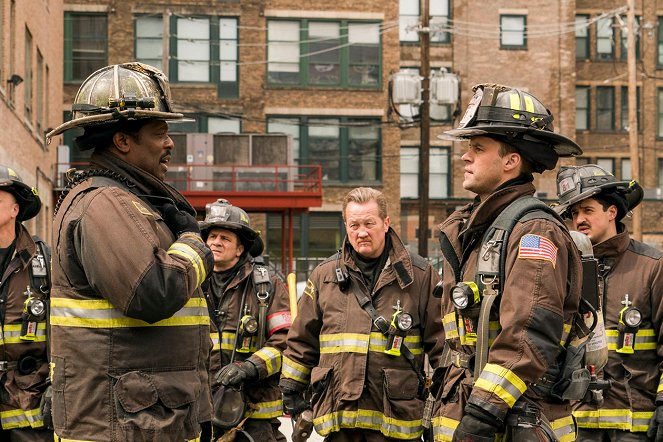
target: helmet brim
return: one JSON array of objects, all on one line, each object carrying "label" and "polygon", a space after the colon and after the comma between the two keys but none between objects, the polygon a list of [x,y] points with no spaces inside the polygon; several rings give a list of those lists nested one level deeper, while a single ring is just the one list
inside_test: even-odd
[{"label": "helmet brim", "polygon": [[73,128],[88,126],[105,124],[110,122],[117,121],[122,118],[131,119],[152,119],[166,121],[178,121],[182,122],[187,121],[195,121],[190,119],[186,119],[184,114],[168,112],[145,110],[139,109],[135,110],[125,110],[112,113],[97,114],[79,118],[65,122],[51,131],[46,136],[48,142],[51,138]]},{"label": "helmet brim", "polygon": [[459,141],[466,140],[473,137],[480,136],[498,135],[503,137],[516,134],[534,138],[530,141],[546,143],[551,145],[556,154],[560,157],[569,157],[581,155],[583,152],[579,145],[570,139],[566,137],[547,130],[536,129],[520,126],[498,125],[482,125],[466,128],[449,130],[438,136],[439,139],[454,141]]},{"label": "helmet brim", "polygon": [[206,239],[209,233],[212,228],[218,228],[231,231],[238,235],[239,238],[242,243],[251,256],[255,257],[261,255],[264,249],[264,243],[258,232],[257,232],[242,224],[238,223],[223,221],[198,221],[202,236]]}]

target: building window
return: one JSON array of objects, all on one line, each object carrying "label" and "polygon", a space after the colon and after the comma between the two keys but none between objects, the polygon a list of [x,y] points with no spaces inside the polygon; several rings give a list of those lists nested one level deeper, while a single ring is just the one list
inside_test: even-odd
[{"label": "building window", "polygon": [[657,36],[657,64],[659,67],[663,66],[663,17],[658,17]]},{"label": "building window", "polygon": [[585,86],[577,86],[576,89],[576,130],[588,130],[590,122],[589,120],[590,110],[589,106],[590,100],[589,91],[589,87]]},{"label": "building window", "polygon": [[658,169],[658,186],[657,186],[659,190],[663,189],[663,158],[659,158],[657,161]]},{"label": "building window", "polygon": [[657,138],[663,138],[663,88],[658,88],[657,93],[658,97],[657,98],[658,107],[657,105]]},{"label": "building window", "polygon": [[25,29],[24,62],[24,104],[25,114],[24,112],[25,120],[30,124],[32,124],[33,116],[33,69],[32,63],[33,59],[32,51],[33,53],[33,38],[27,26]]},{"label": "building window", "polygon": [[224,18],[219,18],[219,54],[220,68],[219,73],[220,95],[223,98],[231,98],[239,96],[239,83],[238,79],[239,75],[238,68],[239,53],[238,48],[238,20],[235,18]]},{"label": "building window", "polygon": [[270,117],[268,121],[268,133],[282,132],[293,135],[295,163],[304,164],[318,164],[322,166],[323,180],[335,182],[371,182],[378,183],[381,179],[381,146],[380,123],[379,119],[356,119],[343,117],[337,118],[302,117],[292,118]]},{"label": "building window", "polygon": [[[429,154],[429,198],[448,198],[449,194],[449,148],[445,147],[437,147],[431,146]],[[401,175],[400,179],[401,198],[419,198],[419,157],[420,147],[408,147],[401,147],[400,163]]]},{"label": "building window", "polygon": [[596,46],[597,58],[600,60],[610,60],[614,58],[614,41],[613,18],[605,17],[607,18],[601,18],[597,20],[597,25],[596,30],[597,34],[596,39]]},{"label": "building window", "polygon": [[576,53],[576,59],[589,59],[589,36],[588,27],[589,15],[576,15],[575,20],[575,31]]},{"label": "building window", "polygon": [[527,47],[526,30],[526,15],[500,15],[500,36],[501,48],[510,49],[522,49]]},{"label": "building window", "polygon": [[429,0],[430,15],[429,26],[431,28],[430,41],[434,43],[449,43],[451,40],[450,36],[452,35],[447,30],[449,26],[450,6],[450,0]]},{"label": "building window", "polygon": [[64,29],[64,81],[81,81],[97,70],[108,64],[108,33],[107,16],[103,14],[81,13],[65,12]]},{"label": "building window", "polygon": [[41,139],[45,128],[45,123],[46,107],[44,103],[44,59],[40,51],[37,50],[36,86],[35,94],[36,96],[36,131],[39,138]]},{"label": "building window", "polygon": [[[620,60],[627,60],[627,53],[628,49],[627,42],[627,37],[628,31],[625,25],[620,28],[621,38],[621,48]],[[636,60],[640,60],[640,17],[636,15],[635,20],[635,52]]]},{"label": "building window", "polygon": [[172,68],[171,75],[174,81],[197,82],[210,82],[211,70],[210,57],[211,53],[210,46],[210,22],[209,18],[205,17],[198,18],[194,17],[177,17],[170,23],[174,27],[173,32],[176,40],[174,46],[175,50],[173,54]]},{"label": "building window", "polygon": [[603,169],[609,173],[614,175],[615,174],[614,159],[612,158],[597,158],[597,160],[596,164]]},{"label": "building window", "polygon": [[219,117],[211,117],[211,116],[207,118],[207,133],[233,133],[237,134],[241,133],[241,121],[238,119],[231,119]]},{"label": "building window", "polygon": [[163,38],[163,21],[162,17],[148,16],[137,16],[135,19],[135,56],[136,60],[163,70],[163,49],[164,45]]},{"label": "building window", "polygon": [[381,80],[381,66],[380,29],[378,23],[343,21],[336,22],[328,21],[323,22],[310,20],[292,21],[270,20],[268,24],[268,83],[272,85],[331,86],[378,88]]},{"label": "building window", "polygon": [[631,172],[631,160],[627,158],[622,158],[621,161],[621,180],[631,180],[632,175]]},{"label": "building window", "polygon": [[596,88],[596,129],[601,130],[614,130],[615,126],[614,109],[614,87],[605,87],[601,86]]},{"label": "building window", "polygon": [[419,33],[417,29],[420,19],[420,0],[399,0],[399,33],[401,42],[419,42]]},{"label": "building window", "polygon": [[[628,86],[621,86],[621,128],[624,132],[629,130],[628,99]],[[636,115],[638,130],[640,133],[642,130],[641,122],[640,101],[640,88],[639,85],[636,89]]]}]

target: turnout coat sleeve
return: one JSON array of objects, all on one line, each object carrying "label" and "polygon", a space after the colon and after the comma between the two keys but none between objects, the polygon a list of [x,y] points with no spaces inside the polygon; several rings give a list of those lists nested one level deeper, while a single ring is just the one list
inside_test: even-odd
[{"label": "turnout coat sleeve", "polygon": [[[536,219],[517,223],[509,238],[505,269],[506,276],[499,306],[499,319],[501,330],[490,348],[488,362],[475,384],[469,402],[481,407],[500,419],[504,419],[508,411],[533,383],[540,379],[556,360],[562,349],[561,345],[572,322],[579,300],[581,275],[571,273],[580,271],[580,258],[569,234],[558,223],[545,219]],[[527,252],[528,240],[537,240],[540,248],[545,244],[548,248],[543,257],[533,257]]]},{"label": "turnout coat sleeve", "polygon": [[[211,253],[197,234],[186,234],[175,239],[157,211],[151,210],[133,195],[117,187],[103,187],[91,191],[82,197],[81,204],[85,205],[82,216],[72,224],[72,245],[91,287],[107,299],[127,316],[151,323],[170,317],[183,307],[211,270]],[[171,237],[170,246],[167,250],[160,247],[162,237]]]},{"label": "turnout coat sleeve", "polygon": [[663,258],[659,258],[656,263],[655,270],[651,283],[652,297],[652,308],[653,324],[656,330],[657,341],[656,350],[659,361],[658,364],[659,382],[657,387],[655,403],[658,406],[663,404]]}]

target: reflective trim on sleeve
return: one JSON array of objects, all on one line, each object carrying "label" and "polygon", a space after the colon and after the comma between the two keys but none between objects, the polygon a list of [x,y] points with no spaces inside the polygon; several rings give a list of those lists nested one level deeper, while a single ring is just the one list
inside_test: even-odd
[{"label": "reflective trim on sleeve", "polygon": [[[634,351],[652,350],[656,350],[657,343],[655,331],[652,329],[641,329],[636,333],[634,347]],[[619,337],[619,330],[611,329],[606,331],[607,341],[609,350],[616,351]]]},{"label": "reflective trim on sleeve", "polygon": [[259,402],[253,405],[257,408],[255,411],[247,410],[244,415],[253,419],[270,419],[279,417],[283,415],[283,405],[282,400],[277,400],[275,401],[263,402]]},{"label": "reflective trim on sleeve", "polygon": [[281,352],[275,348],[271,347],[264,347],[254,353],[254,355],[261,359],[266,365],[267,376],[270,376],[281,371],[281,367],[282,361]]},{"label": "reflective trim on sleeve", "polygon": [[0,344],[16,344],[40,342],[46,342],[46,322],[38,322],[35,340],[30,340],[28,341],[20,339],[22,324],[7,324],[3,326],[4,330],[0,330]]},{"label": "reflective trim on sleeve", "polygon": [[432,419],[432,423],[434,442],[451,442],[453,437],[453,433],[458,426],[460,422],[443,416],[437,416]]},{"label": "reflective trim on sleeve", "polygon": [[204,264],[202,259],[196,250],[189,245],[176,241],[170,247],[166,253],[170,255],[176,255],[185,258],[191,263],[196,273],[197,279],[196,287],[199,287],[201,283],[205,280],[207,276]]},{"label": "reflective trim on sleeve", "polygon": [[386,416],[381,411],[367,410],[360,409],[355,411],[337,411],[325,415],[319,416],[314,419],[314,425],[316,430],[321,436],[325,436],[342,428],[365,429],[377,431],[390,438],[408,440],[420,438],[423,433],[422,423],[421,419],[409,421],[401,420]]},{"label": "reflective trim on sleeve", "polygon": [[0,423],[3,430],[31,427],[32,428],[40,428],[44,426],[43,419],[39,408],[25,411],[21,409],[8,410],[0,412]]},{"label": "reflective trim on sleeve", "polygon": [[646,412],[634,412],[628,409],[601,409],[597,410],[582,410],[574,411],[573,414],[579,428],[602,429],[614,429],[635,432],[644,432],[648,429],[650,419],[654,416],[654,411]]},{"label": "reflective trim on sleeve", "polygon": [[550,422],[552,428],[556,436],[560,442],[572,442],[576,440],[576,427],[575,422],[572,416],[567,416]]},{"label": "reflective trim on sleeve", "polygon": [[286,356],[282,356],[282,376],[286,378],[292,379],[305,384],[309,384],[311,369],[308,368],[290,359]]},{"label": "reflective trim on sleeve", "polygon": [[451,339],[459,337],[458,330],[456,323],[456,316],[455,312],[451,312],[443,317],[442,321],[444,328],[445,335],[445,339]]},{"label": "reflective trim on sleeve", "polygon": [[131,318],[126,316],[105,299],[93,300],[81,300],[53,297],[51,301],[51,307],[50,322],[52,326],[96,328],[117,328],[150,327],[184,326],[205,325],[209,326],[210,320],[205,298],[190,298],[182,309],[176,312],[170,317],[152,324],[146,322],[139,319]]},{"label": "reflective trim on sleeve", "polygon": [[219,335],[219,333],[218,332],[214,332],[209,334],[213,344],[212,351],[216,350],[220,350]]},{"label": "reflective trim on sleeve", "polygon": [[290,312],[286,311],[282,311],[280,312],[276,312],[268,316],[267,317],[267,332],[268,336],[270,336],[277,331],[281,329],[286,328],[291,326],[291,316]]},{"label": "reflective trim on sleeve", "polygon": [[524,393],[527,388],[526,384],[514,373],[510,370],[495,364],[488,363],[484,368],[479,378],[473,386],[496,395],[511,408],[520,396]]}]

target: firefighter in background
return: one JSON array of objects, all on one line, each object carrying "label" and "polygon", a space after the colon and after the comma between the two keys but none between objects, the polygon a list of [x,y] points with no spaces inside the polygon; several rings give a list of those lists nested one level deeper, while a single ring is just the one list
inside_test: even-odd
[{"label": "firefighter in background", "polygon": [[622,220],[643,198],[643,191],[636,181],[620,181],[597,165],[562,167],[557,176],[559,204],[557,210],[572,221],[573,228],[588,236],[591,241],[603,281],[603,313],[608,340],[609,360],[603,371],[603,378],[612,382],[611,388],[604,392],[603,403],[589,401],[581,403],[574,412],[579,431],[577,440],[585,442],[593,441],[616,442],[632,441],[663,440],[663,325],[663,254],[652,247],[631,238]]},{"label": "firefighter in background", "polygon": [[[574,141],[553,132],[552,115],[537,98],[521,90],[500,85],[482,84],[474,87],[474,94],[458,128],[446,132],[445,139],[467,140],[467,149],[461,158],[464,163],[463,188],[477,195],[473,202],[451,214],[439,227],[441,248],[444,255],[442,317],[446,340],[441,383],[433,425],[435,441],[493,442],[497,434],[507,433],[507,440],[570,441],[576,436],[570,404],[553,397],[552,386],[559,373],[558,361],[577,313],[581,291],[581,260],[574,243],[562,220],[544,204],[534,198],[533,174],[554,169],[559,157],[583,153]],[[510,228],[493,226],[504,212],[513,223]],[[510,215],[514,208],[527,201],[534,211]]]},{"label": "firefighter in background", "polygon": [[315,430],[331,442],[367,442],[409,440],[420,440],[423,432],[422,417],[428,390],[422,371],[425,353],[434,366],[441,356],[443,334],[439,317],[440,300],[431,294],[440,278],[428,261],[408,251],[390,225],[385,195],[378,190],[361,187],[348,192],[343,201],[343,217],[347,233],[341,250],[314,269],[298,304],[298,315],[289,331],[280,384],[286,410],[293,418],[308,408],[304,393],[310,383]]},{"label": "firefighter in background", "polygon": [[48,387],[47,322],[46,314],[50,283],[48,270],[49,250],[39,238],[31,236],[22,223],[36,216],[41,209],[41,202],[36,189],[28,187],[12,168],[0,165],[0,275],[0,314],[3,338],[0,342],[0,441],[53,441],[53,432],[47,428],[40,407],[42,396]]},{"label": "firefighter in background", "polygon": [[206,295],[214,328],[212,335],[211,373],[214,404],[213,435],[215,439],[235,430],[237,441],[273,442],[286,440],[279,430],[280,422],[277,418],[283,414],[283,406],[278,385],[282,354],[286,344],[286,335],[291,324],[288,293],[284,284],[276,275],[271,275],[258,258],[263,250],[263,243],[257,232],[251,228],[249,217],[245,211],[222,198],[206,206],[206,218],[200,225],[202,235],[214,256],[214,269],[209,280]]},{"label": "firefighter in background", "polygon": [[211,400],[208,373],[210,347],[210,320],[201,286],[213,268],[212,253],[202,240],[194,209],[178,191],[164,182],[174,144],[168,134],[168,121],[182,119],[183,115],[172,111],[168,81],[160,70],[140,63],[128,63],[101,68],[83,82],[72,105],[73,119],[48,134],[48,138],[77,126],[85,130],[75,141],[79,149],[94,149],[88,170],[69,174],[70,184],[56,207],[53,244],[51,313],[51,366],[53,423],[57,441],[198,440],[201,431],[200,423],[211,420]]}]

